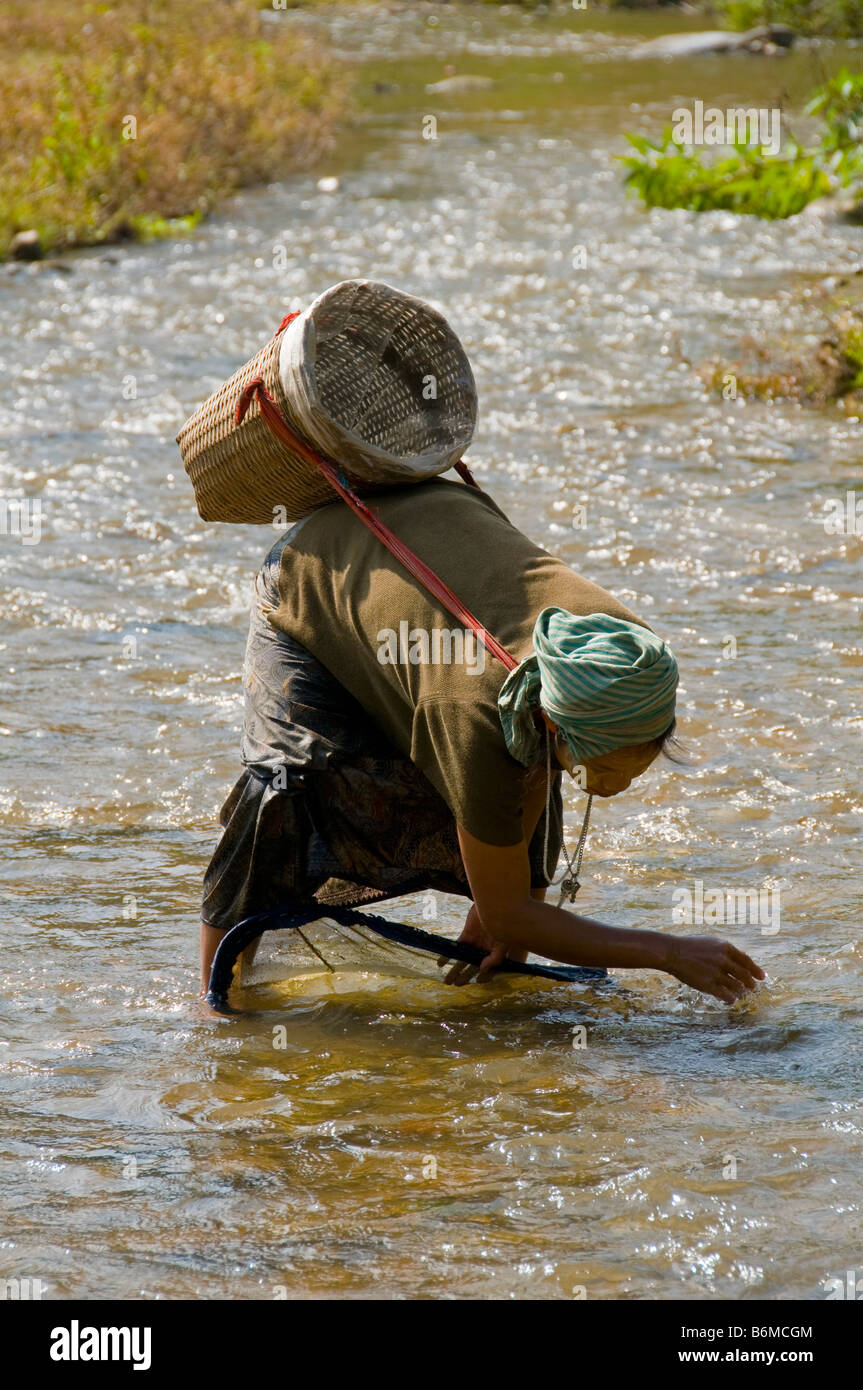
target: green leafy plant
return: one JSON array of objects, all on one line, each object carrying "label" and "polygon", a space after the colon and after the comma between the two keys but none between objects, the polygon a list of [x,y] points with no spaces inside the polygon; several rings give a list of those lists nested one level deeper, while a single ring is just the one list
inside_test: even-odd
[{"label": "green leafy plant", "polygon": [[737,142],[724,155],[709,159],[674,140],[670,126],[666,128],[660,141],[654,142],[638,134],[626,133],[635,153],[619,157],[627,170],[625,186],[651,207],[686,208],[696,211],[723,210],[781,220],[799,213],[809,202],[843,188],[863,191],[863,157],[860,150],[863,131],[863,75],[843,72],[815,92],[806,109],[809,114],[820,116],[825,125],[818,145],[806,149],[795,139],[788,140],[779,155],[767,155],[762,148]]},{"label": "green leafy plant", "polygon": [[721,11],[728,27],[735,30],[747,30],[761,24],[781,22],[803,35],[823,35],[854,37],[863,33],[863,0],[726,0]]},{"label": "green leafy plant", "polygon": [[199,210],[186,216],[169,218],[162,217],[156,214],[141,214],[129,218],[129,224],[136,238],[142,241],[149,241],[190,234],[196,227],[202,218],[202,212]]},{"label": "green leafy plant", "polygon": [[839,338],[839,343],[846,370],[846,377],[843,385],[845,390],[851,392],[863,391],[863,318],[849,310],[839,317],[836,325]]},{"label": "green leafy plant", "polygon": [[847,184],[863,179],[863,74],[854,74],[843,68],[837,75],[825,84],[813,95],[806,108],[807,114],[820,116],[826,124],[821,141],[821,148]]},{"label": "green leafy plant", "polygon": [[629,171],[625,180],[627,187],[641,196],[647,205],[668,208],[687,208],[697,211],[720,210],[753,214],[768,219],[784,219],[797,213],[811,201],[832,191],[831,180],[817,154],[807,153],[795,143],[786,157],[781,159],[764,155],[760,149],[736,143],[733,154],[709,163],[673,141],[671,129],[667,128],[661,141],[654,143],[638,135],[628,134],[627,138],[637,151],[635,155],[619,157]]}]

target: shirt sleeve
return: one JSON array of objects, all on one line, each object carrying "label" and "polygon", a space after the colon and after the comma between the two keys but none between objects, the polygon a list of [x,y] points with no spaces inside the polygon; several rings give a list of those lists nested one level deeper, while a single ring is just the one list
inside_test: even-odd
[{"label": "shirt sleeve", "polygon": [[523,800],[526,769],[507,750],[497,711],[477,702],[435,696],[419,700],[413,717],[411,758],[441,795],[454,815],[457,824],[484,843],[502,846],[518,845],[523,839]]}]

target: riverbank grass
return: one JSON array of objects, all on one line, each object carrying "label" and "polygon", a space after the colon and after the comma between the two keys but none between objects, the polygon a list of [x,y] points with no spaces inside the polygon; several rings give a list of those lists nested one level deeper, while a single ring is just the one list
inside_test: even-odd
[{"label": "riverbank grass", "polygon": [[130,0],[114,6],[59,0],[44,8],[23,0],[7,0],[0,13],[0,97],[5,115],[0,127],[0,259],[9,254],[17,233],[34,230],[44,251],[128,237],[151,237],[185,230],[236,190],[312,166],[331,146],[346,104],[345,72],[314,45],[300,40],[278,16],[263,18],[257,0]]},{"label": "riverbank grass", "polygon": [[739,357],[733,361],[715,359],[700,366],[698,374],[705,385],[725,398],[729,396],[770,402],[783,399],[792,399],[809,406],[822,407],[837,403],[847,414],[858,417],[863,409],[863,283],[856,277],[844,283],[844,292],[823,307],[827,324],[819,341],[803,351],[795,346],[780,342],[758,343],[751,339],[742,343]]}]

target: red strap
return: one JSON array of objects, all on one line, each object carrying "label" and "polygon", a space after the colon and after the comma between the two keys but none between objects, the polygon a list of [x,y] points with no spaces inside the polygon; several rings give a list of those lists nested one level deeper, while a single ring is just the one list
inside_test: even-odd
[{"label": "red strap", "polygon": [[[448,587],[414,552],[410,550],[354,492],[343,474],[314,450],[292,430],[259,375],[247,384],[238,401],[235,418],[237,425],[241,422],[253,398],[258,400],[262,417],[272,433],[296,454],[318,468],[328,479],[338,494],[411,574],[461,623],[472,630],[488,651],[510,671],[518,664],[514,657],[490,634],[485,630]],[[471,486],[478,486],[466,465],[456,464],[456,468]],[[282,322],[282,326],[296,315],[292,315]]]},{"label": "red strap", "polygon": [[274,336],[277,338],[287,325],[297,318],[302,311],[294,311],[283,318]]},{"label": "red strap", "polygon": [[454,464],[454,469],[462,478],[465,483],[474,488],[481,490],[472,473],[469,467],[462,459]]}]

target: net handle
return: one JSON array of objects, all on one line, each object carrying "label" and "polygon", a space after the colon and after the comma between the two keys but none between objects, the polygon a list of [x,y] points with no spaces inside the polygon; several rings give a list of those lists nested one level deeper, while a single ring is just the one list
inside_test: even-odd
[{"label": "net handle", "polygon": [[[311,908],[276,908],[244,919],[226,931],[217,949],[212,965],[206,1001],[215,1011],[229,1015],[239,1013],[227,1002],[235,965],[243,950],[266,931],[297,928],[328,917],[339,925],[367,927],[388,941],[479,967],[486,955],[483,948],[397,923],[356,909],[318,904]],[[505,959],[498,968],[500,972],[566,982],[601,985],[610,983],[608,973],[603,967],[566,966],[534,964]]]}]

